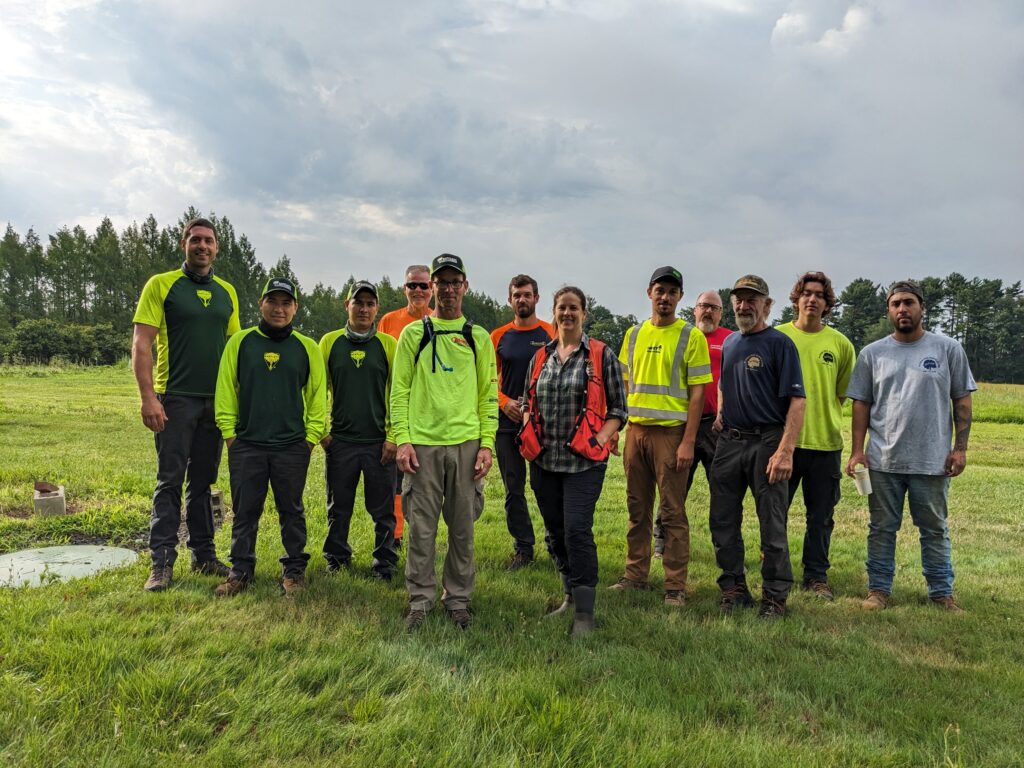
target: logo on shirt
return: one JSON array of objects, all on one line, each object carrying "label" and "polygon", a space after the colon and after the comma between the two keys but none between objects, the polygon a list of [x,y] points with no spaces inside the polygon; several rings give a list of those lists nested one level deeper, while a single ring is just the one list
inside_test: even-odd
[{"label": "logo on shirt", "polygon": [[264,353],[263,357],[267,365],[268,371],[273,371],[280,359],[280,354],[275,352],[268,352]]},{"label": "logo on shirt", "polygon": [[203,289],[197,289],[196,294],[202,303],[204,307],[209,307],[209,304],[212,298],[212,294],[210,291]]},{"label": "logo on shirt", "polygon": [[652,345],[647,347],[647,352],[651,354],[660,354],[662,351],[662,347],[661,343],[656,345]]},{"label": "logo on shirt", "polygon": [[921,369],[927,372],[936,372],[940,370],[940,364],[935,358],[927,357],[921,361],[920,365]]},{"label": "logo on shirt", "polygon": [[546,342],[537,340],[532,340],[534,341],[530,341],[530,345],[534,347],[539,347],[546,346]]},{"label": "logo on shirt", "polygon": [[836,361],[836,357],[834,353],[830,350],[826,350],[821,352],[819,356],[819,360],[824,364],[830,366],[834,365]]},{"label": "logo on shirt", "polygon": [[458,336],[453,336],[451,340],[456,344],[467,348],[469,347],[468,343],[464,337]]},{"label": "logo on shirt", "polygon": [[366,356],[366,352],[362,350],[354,350],[350,352],[350,357],[354,362],[356,367],[360,368]]},{"label": "logo on shirt", "polygon": [[752,354],[745,359],[745,364],[748,371],[759,371],[763,366],[763,360],[758,354]]}]

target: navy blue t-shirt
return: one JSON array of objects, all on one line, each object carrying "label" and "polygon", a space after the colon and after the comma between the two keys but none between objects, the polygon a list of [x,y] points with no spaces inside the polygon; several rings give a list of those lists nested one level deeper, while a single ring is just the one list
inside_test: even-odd
[{"label": "navy blue t-shirt", "polygon": [[720,384],[724,398],[723,411],[723,426],[739,429],[751,429],[785,423],[790,397],[805,397],[802,375],[798,351],[791,339],[772,327],[759,332],[747,335],[739,333],[732,334],[725,339],[722,349],[722,364]]}]

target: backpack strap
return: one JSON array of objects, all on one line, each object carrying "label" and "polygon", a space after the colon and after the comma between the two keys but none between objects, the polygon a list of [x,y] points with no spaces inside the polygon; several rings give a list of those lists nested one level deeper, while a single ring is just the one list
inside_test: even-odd
[{"label": "backpack strap", "polygon": [[[473,333],[473,324],[467,319],[460,331],[444,330],[436,331],[429,315],[425,315],[422,319],[423,327],[423,334],[420,340],[419,345],[414,357],[413,368],[417,366],[422,352],[428,345],[432,347],[432,372],[436,372],[436,367],[439,360],[437,353],[437,336],[460,332],[473,353],[475,365],[477,358],[477,351]],[[446,367],[442,362],[442,368]]]}]

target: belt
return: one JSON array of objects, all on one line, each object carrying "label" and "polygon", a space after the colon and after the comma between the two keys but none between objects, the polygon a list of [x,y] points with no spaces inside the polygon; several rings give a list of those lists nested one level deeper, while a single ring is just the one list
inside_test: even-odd
[{"label": "belt", "polygon": [[745,430],[733,428],[727,428],[723,430],[723,434],[726,434],[733,439],[759,439],[764,435],[777,433],[784,428],[780,425],[777,426],[774,425]]}]

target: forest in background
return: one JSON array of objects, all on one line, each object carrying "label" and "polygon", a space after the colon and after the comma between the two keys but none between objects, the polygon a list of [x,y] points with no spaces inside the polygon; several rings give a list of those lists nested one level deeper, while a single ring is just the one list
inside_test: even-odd
[{"label": "forest in background", "polygon": [[[114,364],[129,353],[133,313],[143,286],[152,275],[181,265],[180,234],[184,223],[200,213],[191,207],[172,225],[160,226],[153,215],[119,232],[106,217],[92,234],[80,226],[64,227],[44,240],[32,229],[21,235],[9,223],[0,244],[0,361],[7,363],[49,363],[55,359],[84,364]],[[1024,383],[1024,292],[1020,280],[1006,286],[1001,279],[969,278],[955,272],[945,277],[926,276],[918,279],[925,295],[927,328],[957,339],[965,348],[976,378],[988,382]],[[228,218],[210,214],[220,241],[215,273],[235,286],[239,299],[242,327],[256,323],[258,294],[269,275],[290,277],[300,286],[301,301],[295,327],[315,339],[345,324],[343,297],[352,278],[338,288],[320,283],[307,290],[298,279],[286,254],[268,268],[256,258],[255,248],[245,234],[238,235]],[[859,348],[891,332],[885,309],[885,286],[859,277],[837,292],[839,303],[827,320]],[[616,315],[591,297],[586,331],[617,349],[626,330],[638,320],[632,315]],[[489,330],[511,320],[511,311],[503,296],[496,299],[471,289],[462,303],[465,316]],[[406,305],[401,288],[384,275],[377,282],[382,313]],[[725,308],[723,325],[735,328],[726,286],[720,290]],[[785,305],[778,323],[793,319],[793,308]],[[777,307],[788,304],[786,296],[776,296]],[[686,307],[680,313],[692,321],[692,309]]]}]

